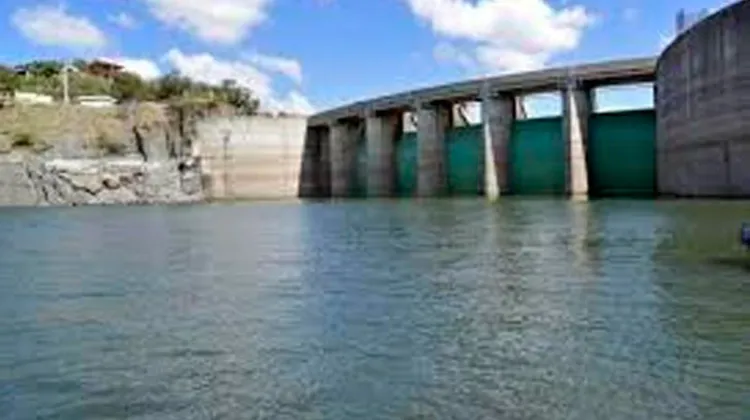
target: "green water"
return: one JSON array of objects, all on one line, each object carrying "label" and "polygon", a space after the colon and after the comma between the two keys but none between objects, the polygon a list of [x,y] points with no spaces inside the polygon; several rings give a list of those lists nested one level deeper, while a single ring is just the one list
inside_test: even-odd
[{"label": "green water", "polygon": [[623,201],[601,201],[575,204],[564,201],[510,199],[494,206],[481,200],[359,201],[344,203],[207,205],[203,206],[0,210],[0,419],[354,419],[747,419],[750,407],[750,263],[738,244],[738,223],[750,218],[748,203]]}]

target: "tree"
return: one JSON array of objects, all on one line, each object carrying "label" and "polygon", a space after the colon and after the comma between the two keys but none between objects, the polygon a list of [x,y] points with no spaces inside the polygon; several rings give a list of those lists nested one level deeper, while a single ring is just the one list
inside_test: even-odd
[{"label": "tree", "polygon": [[185,96],[186,93],[190,91],[192,83],[189,79],[181,76],[177,72],[172,72],[162,77],[156,84],[156,99],[161,100],[169,100]]},{"label": "tree", "polygon": [[61,61],[51,60],[36,60],[29,63],[23,64],[21,67],[33,75],[38,76],[44,78],[51,78],[57,76],[61,71],[64,65]]},{"label": "tree", "polygon": [[235,80],[228,79],[223,81],[219,90],[221,100],[222,100],[235,108],[241,113],[247,115],[254,113],[258,109],[259,103],[257,99],[253,98],[252,92],[248,89],[239,85]]},{"label": "tree", "polygon": [[18,89],[20,85],[20,81],[16,73],[13,69],[4,66],[0,66],[0,92],[7,92],[14,93]]},{"label": "tree", "polygon": [[150,86],[141,79],[141,77],[133,73],[127,72],[122,72],[116,76],[113,82],[112,91],[113,96],[120,101],[131,100],[145,100],[150,99],[151,93]]},{"label": "tree", "polygon": [[84,70],[88,66],[88,62],[86,60],[78,58],[79,59],[74,59],[72,62],[72,66],[79,70],[79,71]]}]

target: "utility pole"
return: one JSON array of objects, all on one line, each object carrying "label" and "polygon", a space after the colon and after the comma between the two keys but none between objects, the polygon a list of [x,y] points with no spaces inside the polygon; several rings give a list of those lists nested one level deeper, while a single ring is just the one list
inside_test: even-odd
[{"label": "utility pole", "polygon": [[70,60],[68,60],[63,66],[62,72],[63,92],[63,100],[65,104],[70,104],[69,83],[69,72],[75,70]]}]

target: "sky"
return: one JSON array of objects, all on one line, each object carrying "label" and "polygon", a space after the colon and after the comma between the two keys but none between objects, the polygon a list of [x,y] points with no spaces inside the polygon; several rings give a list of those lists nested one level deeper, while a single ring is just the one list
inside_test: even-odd
[{"label": "sky", "polygon": [[[680,7],[694,13],[702,9],[713,10],[732,1],[724,0],[53,0],[0,0],[0,40],[0,63],[13,64],[38,58],[104,58],[117,61],[148,79],[172,71],[213,84],[230,77],[254,91],[266,110],[309,113],[371,97],[470,78],[617,58],[647,57],[658,54],[674,35],[675,15]],[[627,95],[612,95],[608,103],[644,101],[631,92]]]}]

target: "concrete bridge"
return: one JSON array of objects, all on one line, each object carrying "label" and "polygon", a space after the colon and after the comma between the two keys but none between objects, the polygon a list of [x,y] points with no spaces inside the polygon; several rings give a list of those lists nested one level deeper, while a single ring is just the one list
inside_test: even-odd
[{"label": "concrete bridge", "polygon": [[[453,108],[455,104],[470,101],[480,101],[482,109],[482,126],[462,136],[468,139],[463,148],[475,148],[482,156],[462,169],[464,173],[452,177],[471,179],[471,168],[479,174],[475,192],[493,198],[509,193],[523,193],[523,187],[513,188],[514,175],[518,185],[525,178],[537,183],[549,183],[549,189],[554,190],[554,176],[547,174],[547,180],[542,182],[539,174],[523,173],[523,168],[511,170],[513,166],[525,166],[535,159],[556,150],[562,151],[559,158],[565,193],[575,197],[588,196],[590,175],[587,168],[591,114],[594,107],[593,90],[599,87],[655,81],[656,57],[589,64],[487,78],[416,90],[355,103],[320,113],[309,118],[300,181],[300,197],[347,197],[358,194],[374,197],[388,197],[398,195],[400,172],[409,172],[408,163],[399,162],[398,144],[406,141],[403,132],[403,114],[410,111],[416,115],[416,155],[413,163],[416,185],[406,196],[432,197],[451,194],[451,170],[463,164],[451,165],[450,139],[456,130]],[[550,91],[559,91],[564,115],[556,121],[547,121],[541,137],[555,138],[551,141],[539,140],[536,151],[523,150],[523,146],[513,147],[514,137],[524,137],[516,128],[523,125],[517,120],[517,98],[522,95]],[[650,138],[644,140],[655,148],[653,123]],[[537,164],[554,167],[557,162],[548,161]],[[556,126],[559,133],[550,133],[550,127]]]}]

